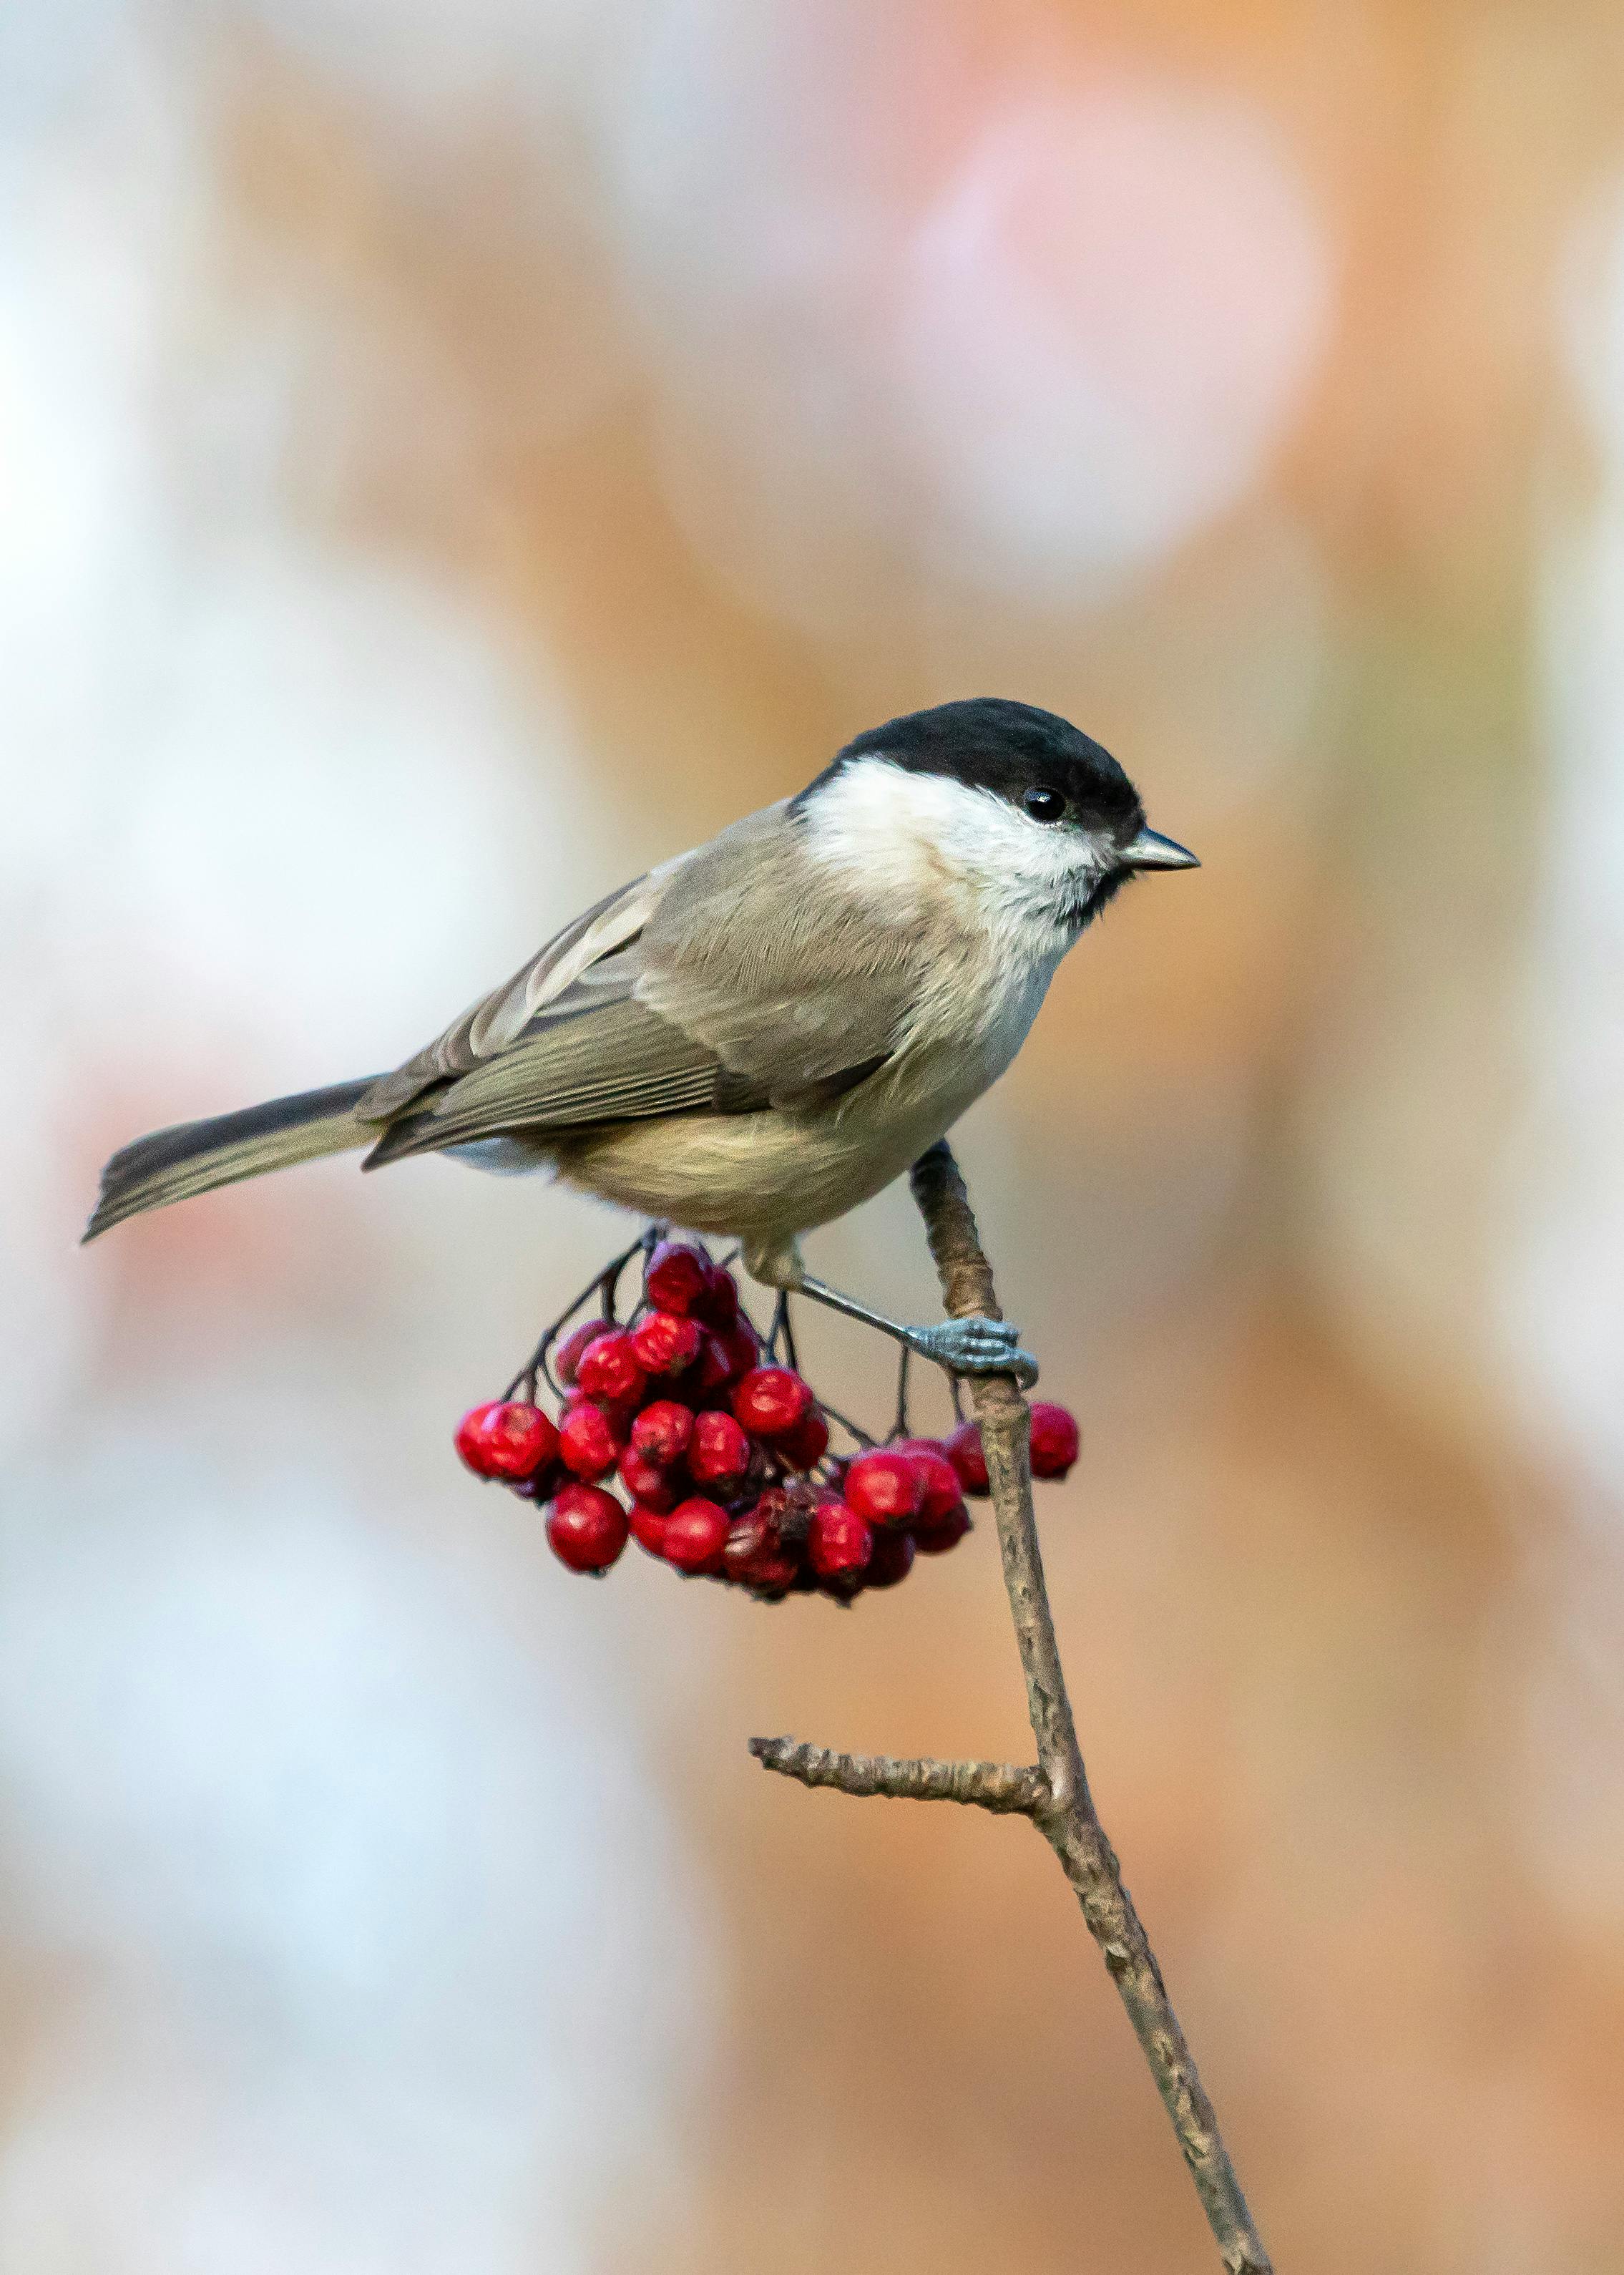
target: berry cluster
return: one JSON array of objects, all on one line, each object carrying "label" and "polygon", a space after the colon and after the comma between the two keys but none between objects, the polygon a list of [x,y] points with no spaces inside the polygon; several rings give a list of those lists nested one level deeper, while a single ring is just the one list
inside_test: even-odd
[{"label": "berry cluster", "polygon": [[[945,1440],[896,1435],[880,1446],[843,1424],[860,1448],[848,1456],[830,1454],[830,1417],[795,1365],[780,1364],[743,1310],[733,1274],[696,1244],[661,1240],[647,1251],[641,1302],[623,1326],[612,1317],[617,1265],[601,1281],[608,1316],[588,1318],[558,1340],[555,1329],[505,1398],[472,1410],[457,1431],[457,1448],[467,1468],[548,1506],[546,1534],[556,1557],[573,1571],[603,1574],[631,1539],[684,1575],[714,1576],[768,1601],[813,1590],[844,1600],[905,1578],[917,1555],[948,1552],[971,1529],[964,1499],[989,1492],[978,1425],[963,1422]],[[1031,1451],[1034,1476],[1063,1478],[1078,1455],[1077,1425],[1061,1407],[1034,1406]],[[556,1421],[536,1402],[543,1374],[560,1394]]]}]

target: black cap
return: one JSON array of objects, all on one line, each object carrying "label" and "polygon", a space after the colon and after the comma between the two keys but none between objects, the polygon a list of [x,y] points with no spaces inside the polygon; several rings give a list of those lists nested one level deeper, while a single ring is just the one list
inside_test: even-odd
[{"label": "black cap", "polygon": [[882,758],[909,771],[940,775],[993,793],[1017,807],[1034,791],[1053,791],[1065,801],[1066,819],[1077,826],[1131,837],[1144,820],[1138,795],[1119,764],[1104,747],[1058,714],[1010,699],[979,698],[954,701],[901,716],[855,737],[794,802],[796,807],[848,763],[866,757]]}]

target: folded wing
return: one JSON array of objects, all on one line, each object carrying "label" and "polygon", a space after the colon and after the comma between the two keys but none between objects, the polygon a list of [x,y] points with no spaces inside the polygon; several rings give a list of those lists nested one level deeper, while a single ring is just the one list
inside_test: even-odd
[{"label": "folded wing", "polygon": [[924,977],[908,940],[895,940],[834,890],[811,891],[782,806],[737,823],[697,853],[684,856],[598,904],[422,1053],[366,1092],[357,1113],[386,1124],[365,1166],[492,1138],[682,1114],[731,1114],[818,1104],[842,1094],[877,1071],[901,1044]]},{"label": "folded wing", "polygon": [[430,1045],[369,1087],[358,1109],[362,1119],[385,1122],[427,1092],[479,1066],[517,1040],[534,1017],[557,1002],[582,977],[638,936],[674,875],[691,856],[681,856],[655,868],[593,905],[561,931],[506,982],[480,1000]]}]

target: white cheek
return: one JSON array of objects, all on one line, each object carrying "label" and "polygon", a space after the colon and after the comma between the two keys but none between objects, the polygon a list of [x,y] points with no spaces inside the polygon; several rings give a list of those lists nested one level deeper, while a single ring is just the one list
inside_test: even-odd
[{"label": "white cheek", "polygon": [[[875,899],[896,896],[910,902],[929,888],[932,868],[925,835],[921,832],[912,791],[917,779],[889,762],[865,760],[846,767],[819,792],[806,811],[808,843],[814,858],[837,874],[847,888]],[[928,786],[925,802],[933,802]]]},{"label": "white cheek", "polygon": [[877,896],[915,901],[956,889],[964,915],[976,915],[999,931],[1011,926],[1047,933],[1054,928],[1054,911],[1106,865],[1102,852],[1074,832],[1039,825],[992,793],[940,776],[911,772],[883,759],[865,759],[846,767],[820,791],[807,815],[812,850],[850,885]]}]

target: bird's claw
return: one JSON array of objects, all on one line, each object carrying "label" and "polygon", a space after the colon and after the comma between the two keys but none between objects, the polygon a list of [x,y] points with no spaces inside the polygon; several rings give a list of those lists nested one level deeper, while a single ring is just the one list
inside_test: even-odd
[{"label": "bird's claw", "polygon": [[1019,1330],[1008,1322],[978,1315],[909,1329],[903,1339],[910,1349],[959,1376],[1006,1373],[1012,1375],[1022,1390],[1031,1389],[1039,1378],[1036,1359],[1019,1346]]}]

